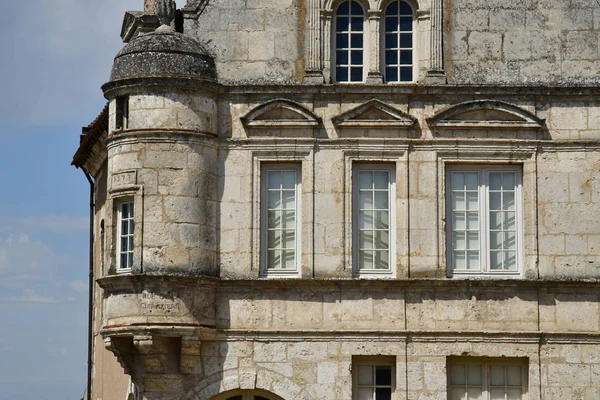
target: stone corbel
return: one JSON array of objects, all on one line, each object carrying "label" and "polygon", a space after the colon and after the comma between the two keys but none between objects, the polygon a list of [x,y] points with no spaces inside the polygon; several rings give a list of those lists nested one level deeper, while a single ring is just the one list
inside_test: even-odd
[{"label": "stone corbel", "polygon": [[164,338],[151,335],[135,335],[133,338],[133,343],[138,352],[144,367],[144,372],[147,374],[162,374],[166,373],[168,348]]},{"label": "stone corbel", "polygon": [[180,374],[191,374],[194,370],[196,366],[200,363],[201,359],[201,341],[199,337],[187,336],[183,336],[181,339]]},{"label": "stone corbel", "polygon": [[120,338],[104,337],[104,344],[105,348],[113,353],[117,358],[117,360],[124,370],[125,374],[132,374],[132,367],[134,364],[134,358],[133,349],[131,345],[131,340],[127,341],[127,338]]}]

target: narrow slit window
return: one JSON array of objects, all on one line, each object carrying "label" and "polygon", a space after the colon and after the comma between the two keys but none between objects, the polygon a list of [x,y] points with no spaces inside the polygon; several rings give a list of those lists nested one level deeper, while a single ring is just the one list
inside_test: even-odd
[{"label": "narrow slit window", "polygon": [[118,96],[115,100],[116,111],[115,118],[115,130],[122,130],[128,128],[129,96]]},{"label": "narrow slit window", "polygon": [[135,229],[134,214],[134,202],[124,202],[119,204],[117,212],[118,216],[117,237],[117,261],[118,271],[124,271],[129,270],[133,267],[134,251],[134,233]]}]

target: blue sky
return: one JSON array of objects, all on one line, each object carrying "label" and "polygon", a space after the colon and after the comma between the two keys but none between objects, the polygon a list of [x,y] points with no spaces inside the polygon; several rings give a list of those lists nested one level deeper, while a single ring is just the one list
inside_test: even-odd
[{"label": "blue sky", "polygon": [[86,385],[87,343],[87,286],[88,184],[82,172],[69,165],[78,144],[81,126],[89,124],[101,110],[105,101],[99,88],[108,78],[113,57],[122,46],[119,35],[124,10],[143,10],[143,0],[0,0],[0,13],[4,17],[0,29],[0,89],[0,299],[0,399],[80,400]]}]

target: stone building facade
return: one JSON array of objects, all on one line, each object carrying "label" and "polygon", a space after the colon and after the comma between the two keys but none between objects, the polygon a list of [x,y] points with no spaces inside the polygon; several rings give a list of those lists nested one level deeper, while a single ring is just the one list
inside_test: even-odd
[{"label": "stone building facade", "polygon": [[127,44],[116,57],[110,79],[102,88],[109,105],[85,132],[72,163],[94,178],[92,379],[90,399],[283,400],[600,399],[600,7],[595,1],[521,0],[190,0],[177,11],[172,0],[146,0],[143,11],[126,13],[121,36]]}]

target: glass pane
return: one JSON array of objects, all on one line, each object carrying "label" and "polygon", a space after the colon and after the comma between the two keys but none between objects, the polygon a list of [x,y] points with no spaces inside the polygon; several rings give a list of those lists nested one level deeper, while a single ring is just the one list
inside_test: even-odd
[{"label": "glass pane", "polygon": [[512,251],[507,251],[505,252],[504,253],[504,269],[509,270],[516,270],[516,252]]},{"label": "glass pane", "polygon": [[377,388],[376,391],[376,400],[391,400],[391,388]]},{"label": "glass pane", "polygon": [[283,234],[283,245],[282,247],[286,249],[295,249],[296,245],[295,231],[294,230],[290,230],[288,231],[284,231]]},{"label": "glass pane", "polygon": [[376,369],[375,375],[376,379],[376,385],[381,386],[387,386],[387,385],[391,386],[392,382],[392,371],[391,367],[387,366],[377,366]]},{"label": "glass pane", "polygon": [[363,10],[361,5],[356,1],[352,1],[351,4],[351,14],[354,15],[361,15],[363,14]]},{"label": "glass pane", "polygon": [[345,32],[349,31],[349,18],[347,17],[337,17],[336,22],[336,26],[337,32]]},{"label": "glass pane", "polygon": [[454,268],[457,269],[462,270],[466,269],[466,256],[464,252],[455,252],[454,255]]},{"label": "glass pane", "polygon": [[128,250],[131,251],[133,250],[134,244],[134,238],[131,236],[130,235],[128,242],[129,242],[128,245]]},{"label": "glass pane", "polygon": [[503,232],[492,231],[491,233],[490,231],[490,248],[493,249],[502,249],[503,237],[504,237]]},{"label": "glass pane", "polygon": [[516,249],[516,236],[515,232],[504,232],[504,240],[503,245],[504,249]]},{"label": "glass pane", "polygon": [[515,193],[513,192],[504,192],[503,195],[503,210],[514,211],[515,209]]},{"label": "glass pane", "polygon": [[132,235],[134,234],[135,224],[134,220],[130,220],[129,223],[129,234]]},{"label": "glass pane", "polygon": [[398,13],[398,3],[399,2],[395,1],[391,3],[390,3],[386,9],[385,15],[397,15]]},{"label": "glass pane", "polygon": [[348,63],[348,51],[345,50],[339,51],[340,50],[336,51],[336,61],[337,65],[347,65]]},{"label": "glass pane", "polygon": [[291,190],[285,190],[287,191],[282,191],[282,195],[283,201],[282,208],[284,209],[291,210],[295,210],[296,207],[295,202],[295,191]]},{"label": "glass pane", "polygon": [[478,230],[479,226],[477,225],[479,224],[478,219],[478,213],[474,212],[468,212],[467,215],[467,229],[474,230]]},{"label": "glass pane", "polygon": [[402,33],[404,34],[400,34],[400,47],[403,48],[412,48],[412,33]]},{"label": "glass pane", "polygon": [[398,64],[398,52],[394,50],[389,50],[385,52],[385,61],[387,65],[394,64],[394,65]]},{"label": "glass pane", "polygon": [[412,65],[413,62],[412,51],[405,50],[400,52],[400,64],[405,65]]},{"label": "glass pane", "polygon": [[281,172],[279,171],[268,171],[268,188],[271,189],[279,189],[281,186]]},{"label": "glass pane", "polygon": [[346,68],[336,68],[336,78],[338,82],[348,82],[348,69]]},{"label": "glass pane", "polygon": [[122,237],[121,240],[121,252],[127,252],[128,250],[128,238],[126,237]]},{"label": "glass pane", "polygon": [[284,211],[283,214],[284,217],[283,222],[283,228],[286,229],[295,229],[295,211]]},{"label": "glass pane", "polygon": [[490,212],[490,224],[489,229],[494,230],[498,230],[502,229],[502,212]]},{"label": "glass pane", "polygon": [[491,396],[491,400],[505,400],[505,393],[503,388],[492,388],[490,391]]},{"label": "glass pane", "polygon": [[358,384],[361,385],[373,385],[373,367],[369,365],[359,365],[358,368]]},{"label": "glass pane", "polygon": [[372,189],[373,187],[373,172],[369,171],[359,171],[359,189]]},{"label": "glass pane", "polygon": [[501,190],[502,188],[502,173],[498,172],[491,172],[489,175],[489,182],[490,190]]},{"label": "glass pane", "polygon": [[386,17],[385,20],[385,31],[388,32],[393,32],[398,30],[398,19],[395,17]]},{"label": "glass pane", "polygon": [[502,253],[498,251],[494,251],[490,252],[490,269],[495,270],[503,269],[502,268]]},{"label": "glass pane", "polygon": [[282,268],[287,269],[294,269],[295,267],[295,251],[293,250],[287,250],[282,252],[283,258],[283,263]]},{"label": "glass pane", "polygon": [[268,248],[272,249],[281,247],[281,240],[282,232],[279,230],[269,230],[267,235],[268,237]]},{"label": "glass pane", "polygon": [[479,256],[479,252],[477,251],[468,251],[467,254],[467,268],[470,270],[478,270],[480,267]]},{"label": "glass pane", "polygon": [[268,250],[268,254],[267,267],[270,268],[281,268],[281,251],[279,250]]},{"label": "glass pane", "polygon": [[128,263],[127,265],[128,260],[128,256],[127,253],[122,253],[120,259],[121,259],[120,266],[122,268],[128,268]]},{"label": "glass pane", "polygon": [[359,388],[358,391],[358,400],[372,400],[374,399],[373,394],[373,389],[371,388]]},{"label": "glass pane", "polygon": [[413,18],[411,17],[401,17],[400,20],[400,30],[403,31],[412,31],[412,24]]},{"label": "glass pane", "polygon": [[128,221],[126,220],[122,220],[121,223],[121,235],[127,235],[128,231]]},{"label": "glass pane", "polygon": [[374,252],[374,254],[375,258],[374,263],[375,263],[374,268],[376,269],[385,270],[389,269],[389,252],[387,251],[378,251]]},{"label": "glass pane", "polygon": [[466,241],[465,232],[454,232],[453,235],[453,249],[458,250],[465,250],[466,248]]},{"label": "glass pane", "polygon": [[281,214],[282,212],[281,211],[277,211],[269,210],[268,213],[268,228],[278,228],[282,226]]},{"label": "glass pane", "polygon": [[283,189],[295,189],[296,177],[296,172],[294,171],[283,171],[282,174],[282,179]]},{"label": "glass pane", "polygon": [[478,199],[478,193],[476,192],[470,192],[466,194],[467,198],[467,209],[473,211],[477,211],[479,206]]},{"label": "glass pane", "polygon": [[491,379],[490,381],[492,386],[504,386],[505,382],[505,369],[503,365],[494,365],[490,366],[490,371]]},{"label": "glass pane", "polygon": [[464,210],[466,209],[466,205],[465,196],[463,192],[459,192],[457,193],[453,193],[453,209],[456,210]]},{"label": "glass pane", "polygon": [[362,17],[354,17],[352,18],[351,19],[351,31],[355,31],[354,32],[363,30],[363,23],[364,21]]},{"label": "glass pane", "polygon": [[389,249],[389,232],[386,230],[379,230],[381,231],[376,231],[375,230],[374,235],[375,243],[374,241],[375,248],[380,249]]},{"label": "glass pane", "polygon": [[363,71],[362,67],[352,67],[350,73],[350,80],[353,82],[358,82],[362,81],[363,77]]},{"label": "glass pane", "polygon": [[479,176],[477,172],[470,172],[466,173],[466,189],[469,190],[477,190],[478,186]]},{"label": "glass pane", "polygon": [[454,212],[454,228],[457,230],[462,230],[466,229],[465,214],[464,212]]},{"label": "glass pane", "polygon": [[[351,48],[356,49],[362,49],[363,47],[363,34],[351,34]],[[357,50],[357,52],[353,52],[352,58],[353,62],[353,64],[362,64],[362,51],[358,52]],[[360,62],[355,62],[355,57],[359,57],[358,56],[360,57]]]},{"label": "glass pane", "polygon": [[268,209],[279,209],[281,206],[281,192],[278,190],[271,190],[269,191],[268,192]]},{"label": "glass pane", "polygon": [[[348,34],[337,34],[336,37],[336,48],[341,49],[345,49],[349,47],[349,38]],[[337,63],[340,64],[340,62]]]},{"label": "glass pane", "polygon": [[341,3],[337,10],[337,13],[340,14],[349,14],[350,8],[349,10],[349,5],[350,1],[346,1],[342,3]]},{"label": "glass pane", "polygon": [[450,395],[451,400],[465,400],[466,398],[466,389],[462,388],[452,388],[451,391],[451,397]]},{"label": "glass pane", "polygon": [[388,211],[376,211],[374,212],[375,218],[375,228],[378,229],[388,229],[389,225],[389,215]]},{"label": "glass pane", "polygon": [[522,384],[522,375],[521,366],[519,365],[511,365],[507,366],[507,383],[508,385],[517,386],[521,386]]},{"label": "glass pane", "polygon": [[515,213],[513,212],[503,212],[504,216],[503,227],[504,230],[515,230],[516,228],[515,221],[516,223],[515,217]]},{"label": "glass pane", "polygon": [[482,394],[482,389],[478,388],[469,388],[468,391],[468,400],[478,400],[483,399]]},{"label": "glass pane", "polygon": [[128,253],[128,260],[127,267],[130,268],[133,266],[133,253]]},{"label": "glass pane", "polygon": [[379,191],[374,193],[375,201],[375,209],[381,209],[385,210],[389,209],[389,192],[387,191]]},{"label": "glass pane", "polygon": [[354,50],[356,51],[351,51],[351,64],[354,65],[362,65],[363,61],[363,51],[361,50]]},{"label": "glass pane", "polygon": [[461,172],[453,172],[451,176],[451,185],[453,190],[464,190],[465,188],[465,174]]},{"label": "glass pane", "polygon": [[386,34],[385,37],[385,47],[389,49],[394,49],[398,48],[398,35],[396,34]]},{"label": "glass pane", "polygon": [[512,173],[507,172],[503,173],[503,189],[506,190],[514,190],[515,186],[516,186],[515,181],[515,173]]},{"label": "glass pane", "polygon": [[372,229],[373,227],[373,211],[359,211],[359,228],[362,229]]},{"label": "glass pane", "polygon": [[482,383],[482,366],[480,365],[474,365],[470,364],[472,365],[467,365],[467,384],[470,385],[481,385]]},{"label": "glass pane", "polygon": [[406,2],[405,1],[401,1],[400,4],[400,14],[403,15],[412,15],[413,13],[412,7]]},{"label": "glass pane", "polygon": [[359,244],[358,244],[360,249],[372,249],[373,247],[373,231],[368,230],[370,231],[360,231],[359,234]]},{"label": "glass pane", "polygon": [[123,203],[121,206],[122,219],[123,218],[127,218],[129,214],[129,203]]},{"label": "glass pane", "polygon": [[468,232],[467,239],[468,237],[467,245],[466,249],[473,250],[479,250],[479,233],[477,232]]},{"label": "glass pane", "polygon": [[359,268],[362,269],[373,269],[373,252],[371,251],[361,251],[363,250],[359,251]]},{"label": "glass pane", "polygon": [[373,192],[371,191],[360,191],[359,194],[359,198],[358,205],[359,209],[365,209],[369,210],[373,209]]},{"label": "glass pane", "polygon": [[401,67],[400,70],[400,80],[404,82],[411,81],[412,81],[413,77],[413,69],[410,67]]},{"label": "glass pane", "polygon": [[459,364],[457,365],[452,365],[450,368],[450,383],[453,385],[464,385],[465,383],[465,365]]},{"label": "glass pane", "polygon": [[522,390],[519,388],[508,388],[507,392],[508,396],[507,395],[507,400],[521,400],[522,398]]},{"label": "glass pane", "polygon": [[389,82],[394,82],[398,81],[398,72],[397,68],[388,68],[390,67],[386,68],[386,80]]}]

